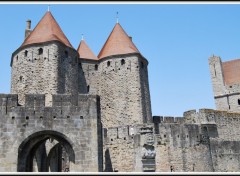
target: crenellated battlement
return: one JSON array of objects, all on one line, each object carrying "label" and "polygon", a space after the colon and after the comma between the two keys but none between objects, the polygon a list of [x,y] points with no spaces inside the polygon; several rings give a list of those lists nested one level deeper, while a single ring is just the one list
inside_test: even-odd
[{"label": "crenellated battlement", "polygon": [[0,105],[3,106],[18,106],[18,95],[16,94],[0,94]]},{"label": "crenellated battlement", "polygon": [[[66,94],[53,95],[52,104],[54,105],[51,107],[45,106],[45,95],[39,94],[25,94],[25,103],[24,107],[18,104],[18,95],[14,94],[0,94],[0,106],[1,104],[0,113],[4,116],[9,116],[9,115],[13,118],[23,118],[29,119],[29,117],[46,118],[44,117],[53,118],[69,118],[72,116],[79,116],[80,120],[87,116],[86,115],[90,118],[92,113],[96,113],[94,108],[89,108],[93,103],[97,104],[97,95],[79,94],[78,97]],[[88,110],[91,109],[91,111]]]},{"label": "crenellated battlement", "polygon": [[[189,136],[196,133],[195,139],[198,133],[198,137],[204,133],[203,129],[207,130],[208,136],[214,138],[218,137],[219,138],[231,141],[234,140],[240,139],[240,134],[239,136],[238,130],[240,123],[240,113],[234,112],[223,111],[203,108],[198,110],[192,110],[184,112],[184,117],[180,118],[181,117],[173,117],[165,116],[167,117],[159,116],[153,116],[153,120],[154,124],[155,134],[160,134],[162,139],[166,138],[172,138],[177,135],[180,139],[182,135],[183,136]],[[191,132],[188,132],[191,127]],[[227,125],[230,128],[226,128]],[[197,139],[200,140],[200,138]]]},{"label": "crenellated battlement", "polygon": [[165,116],[153,116],[153,123],[183,123],[183,119],[184,121],[183,117],[179,117]]},{"label": "crenellated battlement", "polygon": [[162,123],[166,123],[166,124],[170,123],[185,124],[215,124],[221,122],[219,121],[224,121],[234,119],[239,119],[240,121],[240,113],[236,112],[232,112],[216,110],[212,109],[203,108],[201,109],[198,110],[200,111],[194,110],[187,111],[183,113],[183,117],[179,117],[163,116],[153,116],[153,123],[157,124]]},{"label": "crenellated battlement", "polygon": [[135,126],[118,126],[120,127],[115,127],[105,128],[103,129],[104,133],[105,142],[109,143],[110,141],[110,143],[114,141],[115,142],[117,140],[127,140],[125,141],[133,139],[133,135],[135,135],[137,131],[137,127]]},{"label": "crenellated battlement", "polygon": [[194,110],[185,111],[183,114],[184,117],[191,116],[191,115],[195,115],[197,112],[197,110],[196,109],[192,109]]}]

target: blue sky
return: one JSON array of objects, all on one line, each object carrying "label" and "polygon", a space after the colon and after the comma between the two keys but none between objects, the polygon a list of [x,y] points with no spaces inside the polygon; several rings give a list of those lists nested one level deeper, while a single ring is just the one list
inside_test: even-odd
[{"label": "blue sky", "polygon": [[[173,116],[177,116],[181,117],[185,111],[196,109],[206,108],[215,109],[213,94],[209,70],[208,59],[213,54],[219,56],[225,61],[240,58],[240,4],[51,4],[50,10],[65,34],[73,46],[77,48],[81,39],[81,34],[84,34],[84,39],[97,56],[114,26],[116,22],[116,12],[119,12],[119,22],[128,35],[132,36],[133,41],[142,54],[148,59],[149,63],[148,67],[152,109],[153,115]],[[48,4],[0,4],[0,20],[1,24],[0,31],[0,93],[10,93],[10,86],[11,70],[10,63],[11,55],[23,42],[27,19],[31,19],[33,29],[48,9]]]}]

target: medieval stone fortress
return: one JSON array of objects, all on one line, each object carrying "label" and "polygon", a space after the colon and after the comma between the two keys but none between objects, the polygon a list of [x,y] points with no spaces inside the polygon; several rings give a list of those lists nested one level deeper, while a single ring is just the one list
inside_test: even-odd
[{"label": "medieval stone fortress", "polygon": [[83,38],[76,51],[62,31],[49,10],[42,18],[33,30],[31,30],[31,20],[27,21],[27,27],[25,31],[25,39],[20,47],[13,52],[10,64],[12,69],[11,76],[11,94],[0,94],[0,172],[235,172],[240,170],[240,135],[239,131],[240,121],[240,60],[222,62],[220,57],[214,56],[209,58],[210,70],[217,110],[208,109],[192,110],[183,113],[183,117],[172,117],[152,116],[148,77],[148,61],[137,48],[119,23],[115,25],[99,54],[95,56]]}]

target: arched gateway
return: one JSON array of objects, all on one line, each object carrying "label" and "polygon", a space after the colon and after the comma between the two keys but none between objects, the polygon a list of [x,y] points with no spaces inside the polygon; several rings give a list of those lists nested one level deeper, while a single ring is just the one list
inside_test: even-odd
[{"label": "arched gateway", "polygon": [[72,146],[72,142],[63,134],[56,131],[47,130],[43,131],[40,131],[33,134],[26,138],[20,145],[18,151],[18,159],[17,172],[29,172],[33,171],[34,161],[36,161],[35,165],[36,164],[38,171],[42,172],[55,171],[53,172],[69,171],[69,162],[75,163],[75,154]]}]

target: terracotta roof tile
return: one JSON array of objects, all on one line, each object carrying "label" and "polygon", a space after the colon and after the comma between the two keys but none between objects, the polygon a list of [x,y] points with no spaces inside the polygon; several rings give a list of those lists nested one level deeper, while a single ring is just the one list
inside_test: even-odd
[{"label": "terracotta roof tile", "polygon": [[69,41],[66,37],[58,24],[52,15],[50,11],[48,11],[43,17],[34,29],[27,38],[26,38],[21,46],[22,47],[26,45],[37,43],[41,43],[49,41],[53,41],[55,40],[59,41],[69,47],[73,48]]},{"label": "terracotta roof tile", "polygon": [[136,53],[140,53],[139,51],[134,44],[127,34],[123,29],[119,23],[117,23],[114,27],[106,42],[105,43],[98,56],[99,59],[109,56],[114,55],[123,54]]},{"label": "terracotta roof tile", "polygon": [[237,60],[233,60],[225,62],[222,63],[222,67],[223,71],[225,84],[230,85],[235,84],[239,84],[240,82],[240,59],[235,59]]},{"label": "terracotta roof tile", "polygon": [[77,50],[80,56],[80,58],[95,60],[99,60],[98,59],[92,51],[88,46],[84,40],[81,40],[81,41]]}]

